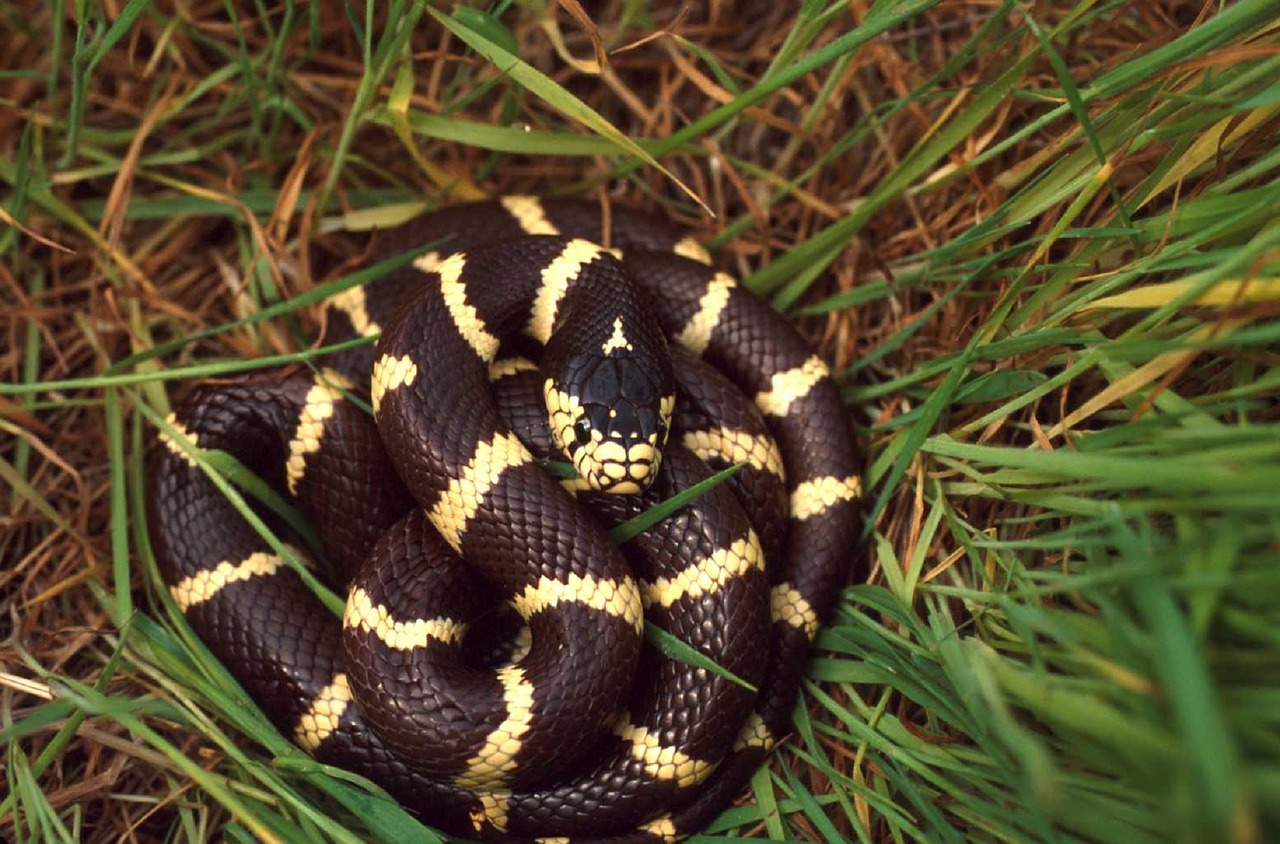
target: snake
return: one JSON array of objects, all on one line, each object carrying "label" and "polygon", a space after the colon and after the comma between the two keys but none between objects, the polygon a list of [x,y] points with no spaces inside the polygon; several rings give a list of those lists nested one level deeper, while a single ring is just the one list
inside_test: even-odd
[{"label": "snake", "polygon": [[[371,260],[416,254],[392,270],[326,300],[322,344],[342,349],[316,358],[310,366],[193,385],[159,428],[147,471],[147,520],[159,574],[175,607],[279,730],[319,761],[365,776],[423,821],[450,834],[492,841],[670,842],[707,827],[735,798],[790,727],[808,651],[849,576],[859,525],[859,458],[849,418],[829,369],[786,320],[721,269],[696,239],[660,216],[578,200],[515,195],[442,208],[375,235]],[[215,480],[203,454],[226,451],[310,518],[320,547],[259,530]],[[651,507],[731,466],[739,471],[656,520],[636,523]],[[328,578],[347,598],[340,620],[323,604],[311,582]]]}]

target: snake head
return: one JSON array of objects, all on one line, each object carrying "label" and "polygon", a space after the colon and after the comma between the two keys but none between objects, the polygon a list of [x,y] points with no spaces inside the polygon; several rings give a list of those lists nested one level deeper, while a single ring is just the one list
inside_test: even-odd
[{"label": "snake head", "polygon": [[610,338],[576,354],[564,356],[550,371],[560,373],[545,380],[544,391],[552,433],[558,447],[572,463],[591,490],[629,495],[646,490],[656,475],[667,438],[675,402],[673,380],[667,356],[653,354],[627,340],[622,317],[617,318]]}]

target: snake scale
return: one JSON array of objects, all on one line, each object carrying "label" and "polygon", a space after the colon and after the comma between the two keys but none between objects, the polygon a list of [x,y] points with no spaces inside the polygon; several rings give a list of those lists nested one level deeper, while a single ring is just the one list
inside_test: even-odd
[{"label": "snake scale", "polygon": [[[365,335],[379,340],[327,356],[318,368],[198,385],[176,406],[151,455],[148,497],[150,531],[162,577],[187,620],[278,727],[319,760],[368,776],[423,820],[453,834],[503,841],[671,842],[703,827],[728,805],[789,725],[807,650],[845,580],[857,529],[858,468],[849,422],[827,368],[780,317],[712,265],[704,249],[665,220],[616,210],[607,233],[600,209],[586,202],[514,196],[432,212],[377,237],[376,259],[431,245],[410,264],[328,301],[326,343]],[[348,596],[341,623],[215,487],[195,457],[201,448],[226,450],[294,501],[311,520]],[[743,470],[619,547],[605,532],[718,469],[739,463]],[[668,656],[645,642],[645,623],[686,642],[745,683]],[[543,465],[548,458],[573,463],[577,476],[554,478]]]}]

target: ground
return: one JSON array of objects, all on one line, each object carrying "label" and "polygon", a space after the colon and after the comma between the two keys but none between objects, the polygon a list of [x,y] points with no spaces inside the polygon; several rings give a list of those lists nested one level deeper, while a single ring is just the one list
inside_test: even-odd
[{"label": "ground", "polygon": [[365,5],[223,2],[0,3],[0,478],[0,740],[6,744],[0,835],[16,841],[227,840],[404,840],[403,817],[353,801],[363,792],[311,767],[270,731],[156,601],[140,496],[143,451],[168,403],[194,381],[277,359],[296,364],[318,328],[315,289],[356,269],[369,231],[441,202],[521,192],[572,194],[665,212],[715,248],[720,262],[790,317],[833,365],[866,454],[866,529],[839,613],[821,637],[792,740],[714,831],[792,840],[1261,841],[1280,835],[1280,575],[1279,180],[1280,38],[1274,2],[819,2],[518,4],[441,11],[401,0]]}]

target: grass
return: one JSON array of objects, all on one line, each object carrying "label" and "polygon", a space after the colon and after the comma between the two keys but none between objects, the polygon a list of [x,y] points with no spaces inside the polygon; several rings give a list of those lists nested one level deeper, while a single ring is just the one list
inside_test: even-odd
[{"label": "grass", "polygon": [[311,359],[318,300],[365,277],[356,264],[365,231],[442,200],[524,191],[581,194],[666,210],[719,248],[720,261],[796,320],[834,364],[867,454],[865,535],[836,619],[821,633],[792,738],[709,835],[805,841],[1268,841],[1280,833],[1280,192],[1280,33],[1272,2],[808,2],[786,11],[763,4],[747,15],[613,3],[587,28],[564,12],[507,3],[449,11],[401,0],[367,5],[212,3],[49,4],[0,0],[0,285],[5,343],[0,358],[0,726],[0,835],[10,840],[431,841],[431,834],[347,775],[317,766],[276,733],[166,603],[149,555],[140,487],[143,451],[168,404],[190,381]]}]

